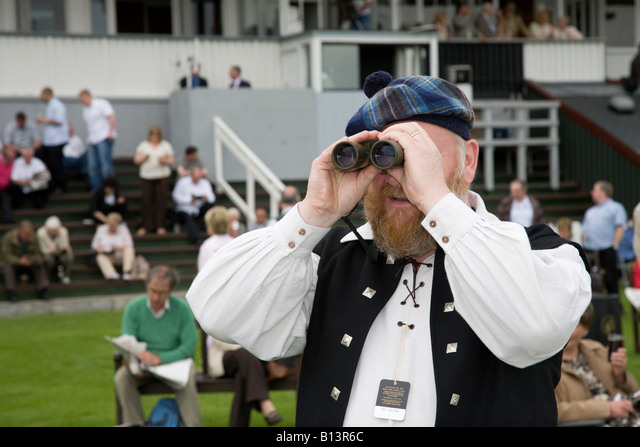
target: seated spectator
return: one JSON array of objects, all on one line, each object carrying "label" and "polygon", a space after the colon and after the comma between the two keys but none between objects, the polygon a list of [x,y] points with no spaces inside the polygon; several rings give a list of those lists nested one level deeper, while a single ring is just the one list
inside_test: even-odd
[{"label": "seated spectator", "polygon": [[122,279],[127,280],[132,280],[131,274],[134,267],[135,255],[135,251],[132,236],[126,224],[122,222],[122,218],[120,214],[113,212],[107,216],[107,223],[98,226],[92,240],[91,247],[96,256],[95,261],[104,277],[109,280],[115,280],[120,279],[120,275],[116,270],[116,266],[122,267]]},{"label": "seated spectator", "polygon": [[11,148],[18,154],[19,154],[22,149],[29,148],[34,151],[41,146],[41,140],[38,135],[37,130],[34,124],[27,120],[27,115],[23,112],[19,112],[15,115],[15,119],[9,122],[5,127],[3,135],[3,142],[5,146]]},{"label": "seated spectator", "polygon": [[559,423],[604,419],[609,426],[639,426],[637,413],[628,397],[639,389],[634,376],[626,369],[627,363],[626,348],[620,348],[611,354],[606,347],[597,341],[585,338],[595,320],[595,312],[592,303],[586,310],[563,351],[563,357],[561,378],[555,390],[558,407]]},{"label": "seated spectator", "polygon": [[562,16],[558,18],[555,28],[554,26],[552,29],[552,38],[556,40],[583,40],[583,34],[574,26],[570,24],[570,18],[567,16]]},{"label": "seated spectator", "polygon": [[253,407],[262,413],[268,425],[278,424],[282,419],[269,395],[266,364],[239,345],[231,344],[220,341],[208,335],[207,344],[209,363],[209,374],[213,377],[232,377],[234,381],[234,400],[231,413],[229,427],[249,427],[250,411]]},{"label": "seated spectator", "polygon": [[527,227],[537,223],[543,223],[543,210],[538,200],[534,197],[528,194],[528,188],[525,182],[515,179],[510,182],[510,195],[501,201],[497,209],[496,215],[501,220],[515,222]]},{"label": "seated spectator", "polygon": [[9,193],[11,197],[13,209],[22,208],[26,200],[31,200],[36,208],[40,209],[45,207],[48,201],[49,195],[49,183],[51,176],[44,162],[34,156],[34,151],[30,148],[23,148],[21,151],[21,156],[15,159],[11,172],[11,182],[9,186]]},{"label": "seated spectator", "polygon": [[[207,342],[209,365],[208,373],[213,377],[232,377],[234,381],[234,400],[230,417],[229,427],[249,427],[251,409],[255,408],[263,413],[265,419],[270,426],[282,420],[269,396],[266,364],[238,345],[221,342],[209,336]],[[210,236],[200,246],[198,256],[198,271],[202,268],[209,258],[221,247],[233,239],[228,232],[230,217],[227,209],[223,206],[214,206],[205,213],[205,222],[207,226],[207,232]]]},{"label": "seated spectator", "polygon": [[208,258],[220,247],[233,239],[228,231],[230,219],[228,211],[225,206],[214,206],[205,213],[204,218],[208,238],[200,245],[197,261],[198,270],[200,270]]},{"label": "seated spectator", "polygon": [[94,192],[91,197],[90,208],[90,215],[96,224],[103,224],[107,222],[107,215],[113,212],[118,213],[125,220],[127,212],[127,205],[126,198],[119,193],[117,179],[113,177],[108,177],[103,182],[102,187]]},{"label": "seated spectator", "polygon": [[548,11],[544,10],[541,10],[536,13],[535,20],[530,24],[529,29],[531,38],[539,40],[544,40],[552,38],[552,31],[553,27],[550,21],[550,15]]},{"label": "seated spectator", "polygon": [[2,258],[4,265],[4,280],[9,299],[12,303],[18,301],[17,288],[17,283],[16,279],[18,275],[26,275],[34,277],[40,300],[49,300],[48,291],[49,283],[44,265],[43,258],[38,242],[35,235],[33,224],[27,220],[22,220],[16,229],[8,231],[3,237],[2,242]]},{"label": "seated spectator", "polygon": [[560,218],[557,222],[557,231],[560,236],[567,240],[573,240],[572,227],[572,220],[569,218]]},{"label": "seated spectator", "polygon": [[232,207],[228,209],[230,218],[229,229],[229,234],[234,238],[246,232],[246,226],[244,222],[242,222],[242,217],[240,212],[236,207]]},{"label": "seated spectator", "polygon": [[190,243],[195,244],[200,244],[200,223],[208,209],[212,207],[215,200],[215,195],[211,183],[202,175],[202,171],[199,167],[194,167],[190,176],[180,178],[176,183],[173,192],[172,197],[176,205],[174,219],[174,223],[186,224],[187,228],[187,236]]},{"label": "seated spectator", "polygon": [[2,153],[0,157],[0,207],[2,222],[5,223],[13,223],[12,199],[9,191],[9,187],[11,182],[11,173],[16,154],[15,150],[9,147],[2,148]]},{"label": "seated spectator", "polygon": [[201,168],[203,177],[209,178],[209,172],[207,168],[203,164],[199,157],[198,150],[195,146],[189,146],[185,148],[183,157],[178,164],[176,170],[178,177],[182,177],[186,176],[191,175],[191,171],[194,166]]},{"label": "seated spectator", "polygon": [[74,258],[74,254],[70,242],[68,230],[62,224],[60,220],[57,216],[51,216],[46,220],[44,225],[38,229],[36,233],[46,270],[50,275],[53,274],[64,284],[70,284],[70,279],[69,274]]},{"label": "seated spectator", "polygon": [[[139,342],[145,342],[147,350],[138,355],[140,363],[153,366],[172,363],[183,359],[195,357],[198,335],[192,312],[185,300],[172,293],[178,282],[178,274],[165,265],[151,267],[146,278],[146,294],[130,302],[124,310],[120,334],[134,336]],[[117,398],[122,407],[123,423],[127,425],[143,425],[145,420],[138,386],[155,379],[148,373],[127,362],[116,371],[114,381]],[[202,423],[195,380],[195,368],[192,367],[189,381],[184,389],[174,389],[182,420],[186,426],[202,426]]]},{"label": "seated spectator", "polygon": [[141,236],[152,231],[162,235],[166,233],[167,205],[169,194],[169,179],[172,173],[172,166],[174,162],[174,153],[172,145],[162,137],[162,132],[159,126],[150,126],[147,139],[141,142],[136,149],[133,161],[139,168],[139,174],[141,181],[142,202],[141,217],[141,225],[135,235]]},{"label": "seated spectator", "polygon": [[266,227],[274,224],[275,220],[269,218],[267,209],[263,207],[257,207],[255,213],[256,220],[248,224],[248,229],[249,231],[257,229]]},{"label": "seated spectator", "polygon": [[65,173],[78,172],[88,182],[87,146],[79,136],[75,134],[73,127],[69,124],[69,133],[70,137],[68,142],[64,146],[62,150],[63,152],[63,164]]},{"label": "seated spectator", "polygon": [[279,202],[280,214],[278,220],[280,219],[299,202],[302,200],[301,195],[299,191],[295,186],[291,185],[287,185],[282,192],[280,201]]}]

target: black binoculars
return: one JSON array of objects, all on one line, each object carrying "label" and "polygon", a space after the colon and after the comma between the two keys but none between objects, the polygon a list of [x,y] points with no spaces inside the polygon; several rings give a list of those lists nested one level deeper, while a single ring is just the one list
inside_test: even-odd
[{"label": "black binoculars", "polygon": [[361,169],[371,164],[381,170],[385,170],[397,167],[402,165],[404,160],[402,147],[397,142],[388,140],[368,140],[361,143],[346,141],[338,143],[334,146],[332,154],[332,159],[335,166],[339,169],[347,171]]}]

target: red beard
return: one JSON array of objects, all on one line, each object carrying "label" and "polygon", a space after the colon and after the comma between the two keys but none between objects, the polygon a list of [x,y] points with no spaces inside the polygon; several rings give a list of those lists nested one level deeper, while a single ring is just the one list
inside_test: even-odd
[{"label": "red beard", "polygon": [[[428,254],[437,248],[437,243],[431,235],[422,225],[425,215],[415,206],[398,208],[400,209],[387,208],[386,204],[387,198],[403,199],[407,198],[401,186],[396,187],[386,184],[377,195],[370,187],[365,195],[364,206],[365,217],[372,227],[374,239],[378,249],[394,260],[409,256],[418,257]],[[468,187],[464,183],[461,175],[456,175],[449,183],[450,190],[466,203]]]}]

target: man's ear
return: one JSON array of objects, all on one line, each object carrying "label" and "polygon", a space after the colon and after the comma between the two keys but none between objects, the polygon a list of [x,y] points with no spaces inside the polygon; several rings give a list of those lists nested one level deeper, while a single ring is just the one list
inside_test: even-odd
[{"label": "man's ear", "polygon": [[478,163],[479,153],[479,146],[477,140],[471,139],[465,142],[466,149],[465,154],[465,170],[464,179],[466,184],[471,184],[474,180],[477,167]]}]

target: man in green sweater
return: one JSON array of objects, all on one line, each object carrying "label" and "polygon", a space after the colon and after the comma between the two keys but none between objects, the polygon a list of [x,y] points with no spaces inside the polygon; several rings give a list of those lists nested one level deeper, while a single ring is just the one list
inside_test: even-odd
[{"label": "man in green sweater", "polygon": [[[170,363],[194,356],[197,342],[197,331],[192,313],[186,301],[171,294],[178,280],[177,274],[168,266],[160,265],[151,268],[147,276],[146,285],[147,293],[133,300],[126,306],[123,317],[121,333],[135,336],[138,341],[147,343],[146,351],[138,355],[139,361],[150,366]],[[145,421],[138,386],[149,380],[156,380],[147,373],[133,373],[126,363],[116,371],[114,382],[117,396],[123,411],[123,423],[127,425],[143,425]],[[195,381],[195,368],[192,367],[190,379],[184,389],[175,389],[176,396],[183,422],[188,426],[201,426],[202,424]]]}]

